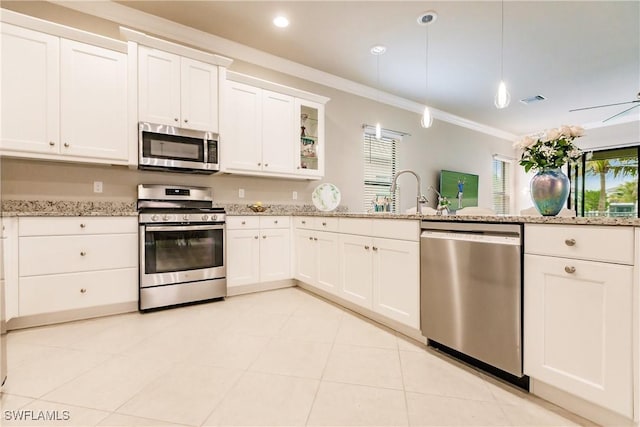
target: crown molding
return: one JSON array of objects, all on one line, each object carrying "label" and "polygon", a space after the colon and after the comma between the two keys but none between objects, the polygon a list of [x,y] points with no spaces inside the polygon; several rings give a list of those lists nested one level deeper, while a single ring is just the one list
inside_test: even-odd
[{"label": "crown molding", "polygon": [[[209,52],[216,53],[302,79],[316,83],[421,115],[425,105],[388,93],[382,93],[371,87],[276,56],[224,38],[214,35],[110,1],[93,2],[49,0],[50,3],[91,15],[169,39],[176,42],[183,43]],[[517,135],[440,110],[429,107],[435,119],[510,141],[515,140]]]}]

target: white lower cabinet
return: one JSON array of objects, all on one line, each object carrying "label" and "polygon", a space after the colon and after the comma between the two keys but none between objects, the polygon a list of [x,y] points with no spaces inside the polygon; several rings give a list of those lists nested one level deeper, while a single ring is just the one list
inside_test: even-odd
[{"label": "white lower cabinet", "polygon": [[227,217],[227,285],[230,287],[289,279],[291,278],[291,238],[289,217],[276,216],[262,217],[238,217]]},{"label": "white lower cabinet", "polygon": [[[633,418],[633,351],[632,347],[633,319],[633,266],[622,263],[602,262],[557,256],[564,246],[572,250],[590,238],[605,242],[610,249],[601,251],[604,259],[616,259],[625,260],[629,238],[633,239],[632,228],[618,237],[609,231],[621,232],[619,227],[584,230],[562,239],[554,250],[552,242],[549,256],[531,252],[543,252],[535,239],[537,232],[548,233],[553,226],[525,228],[524,290],[524,368],[526,375],[629,418]],[[571,231],[571,227],[562,227],[558,231]],[[527,239],[531,233],[531,244],[527,247]],[[589,258],[600,256],[594,251]]]},{"label": "white lower cabinet", "polygon": [[18,317],[124,303],[136,302],[138,298],[138,240],[137,217],[67,217],[63,218],[21,217],[18,221],[18,243],[17,247],[19,278]]},{"label": "white lower cabinet", "polygon": [[419,222],[409,220],[384,220],[359,218],[307,217],[295,218],[296,236],[296,279],[359,306],[416,329],[419,329]]}]

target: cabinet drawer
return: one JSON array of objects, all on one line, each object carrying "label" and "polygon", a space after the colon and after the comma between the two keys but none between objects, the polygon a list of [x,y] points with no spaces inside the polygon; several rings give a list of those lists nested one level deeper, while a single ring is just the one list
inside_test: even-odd
[{"label": "cabinet drawer", "polygon": [[528,224],[525,227],[525,253],[618,263],[632,265],[634,261],[634,235],[632,227],[607,226],[550,225]]},{"label": "cabinet drawer", "polygon": [[295,228],[308,229],[312,229],[314,228],[314,224],[315,218],[310,216],[305,216],[303,217],[294,217],[293,220],[294,226]]},{"label": "cabinet drawer", "polygon": [[19,312],[20,316],[97,306],[134,301],[138,300],[138,268],[123,269],[30,277],[20,279]]},{"label": "cabinet drawer", "polygon": [[373,219],[373,235],[376,237],[388,238],[402,240],[419,241],[420,231],[420,226],[419,221],[413,220],[385,219]]},{"label": "cabinet drawer", "polygon": [[21,237],[19,241],[19,273],[21,277],[27,276],[122,268],[135,267],[138,263],[137,257],[138,249],[137,234],[112,234],[108,235],[74,236],[43,236]]},{"label": "cabinet drawer", "polygon": [[339,218],[339,233],[362,235],[371,237],[373,232],[373,222],[371,219],[353,218]]},{"label": "cabinet drawer", "polygon": [[104,234],[125,233],[137,233],[138,223],[137,217],[29,217],[25,218],[19,218],[19,236],[48,236],[71,235]]},{"label": "cabinet drawer", "polygon": [[285,228],[289,228],[290,224],[290,216],[266,216],[264,217],[260,217],[259,220],[260,228],[262,229]]},{"label": "cabinet drawer", "polygon": [[227,216],[226,221],[226,227],[228,230],[239,229],[258,229],[260,225],[260,218],[256,216]]},{"label": "cabinet drawer", "polygon": [[314,228],[317,230],[324,231],[337,232],[339,228],[339,223],[338,218],[332,217],[313,217],[314,223]]}]

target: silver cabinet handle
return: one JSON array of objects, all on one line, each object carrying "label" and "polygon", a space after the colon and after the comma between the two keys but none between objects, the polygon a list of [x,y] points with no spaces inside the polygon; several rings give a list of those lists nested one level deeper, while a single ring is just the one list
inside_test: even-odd
[{"label": "silver cabinet handle", "polygon": [[244,225],[247,223],[244,221],[242,221],[241,224]]},{"label": "silver cabinet handle", "polygon": [[574,266],[565,266],[564,270],[566,271],[564,272],[571,274],[575,273],[576,269]]},{"label": "silver cabinet handle", "polygon": [[254,239],[258,239],[259,238],[256,234],[256,236],[254,236]]},{"label": "silver cabinet handle", "polygon": [[365,250],[369,250],[370,247],[367,245],[365,245],[364,248]]},{"label": "silver cabinet handle", "polygon": [[55,146],[55,142],[51,141],[49,141],[49,145],[51,146]]},{"label": "silver cabinet handle", "polygon": [[184,122],[187,123],[188,123],[188,119],[184,119]]},{"label": "silver cabinet handle", "polygon": [[313,240],[313,237],[309,237],[309,240]]},{"label": "silver cabinet handle", "polygon": [[85,294],[87,290],[86,289],[86,288],[82,288],[81,287],[80,292],[84,294],[84,292]]},{"label": "silver cabinet handle", "polygon": [[261,166],[261,163],[259,161],[258,166]]},{"label": "silver cabinet handle", "polygon": [[312,239],[315,241],[316,241],[319,239],[317,238]]},{"label": "silver cabinet handle", "polygon": [[328,224],[326,222],[322,222],[322,225],[325,226]]},{"label": "silver cabinet handle", "polygon": [[300,222],[304,225],[305,223],[306,225],[306,221],[303,220],[303,221]]},{"label": "silver cabinet handle", "polygon": [[68,148],[70,146],[69,143],[64,143],[64,147]]},{"label": "silver cabinet handle", "polygon": [[565,240],[565,244],[568,246],[574,246],[576,244],[576,240],[572,238],[571,239],[567,239]]},{"label": "silver cabinet handle", "polygon": [[82,223],[80,223],[80,228],[85,228],[86,226],[86,224]]},{"label": "silver cabinet handle", "polygon": [[274,220],[274,224],[278,224],[278,220]]},{"label": "silver cabinet handle", "polygon": [[375,251],[379,250],[378,249],[378,248],[374,246],[372,249]]},{"label": "silver cabinet handle", "polygon": [[266,239],[267,236],[265,235],[261,236],[264,238],[262,239]]},{"label": "silver cabinet handle", "polygon": [[85,251],[81,251],[80,254],[82,256],[86,256],[87,253]]},{"label": "silver cabinet handle", "polygon": [[267,163],[266,162],[264,166],[267,167],[270,165]]},{"label": "silver cabinet handle", "polygon": [[180,120],[178,118],[174,118],[174,121],[177,122]]}]

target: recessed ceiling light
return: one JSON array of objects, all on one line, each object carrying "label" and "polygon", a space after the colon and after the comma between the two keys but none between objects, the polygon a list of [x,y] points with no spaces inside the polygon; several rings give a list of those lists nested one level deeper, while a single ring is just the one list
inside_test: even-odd
[{"label": "recessed ceiling light", "polygon": [[370,51],[372,55],[381,55],[385,53],[386,51],[386,47],[382,45],[374,45],[376,46],[371,47]]},{"label": "recessed ceiling light", "polygon": [[527,105],[538,102],[546,100],[546,99],[547,98],[542,95],[536,95],[526,98],[520,100],[520,102]]},{"label": "recessed ceiling light", "polygon": [[283,28],[288,27],[289,23],[289,21],[286,17],[282,16],[276,16],[278,17],[274,18],[273,23],[276,27]]},{"label": "recessed ceiling light", "polygon": [[418,16],[417,21],[420,25],[427,25],[432,23],[436,21],[438,16],[436,12],[432,10],[430,11],[425,12]]}]

